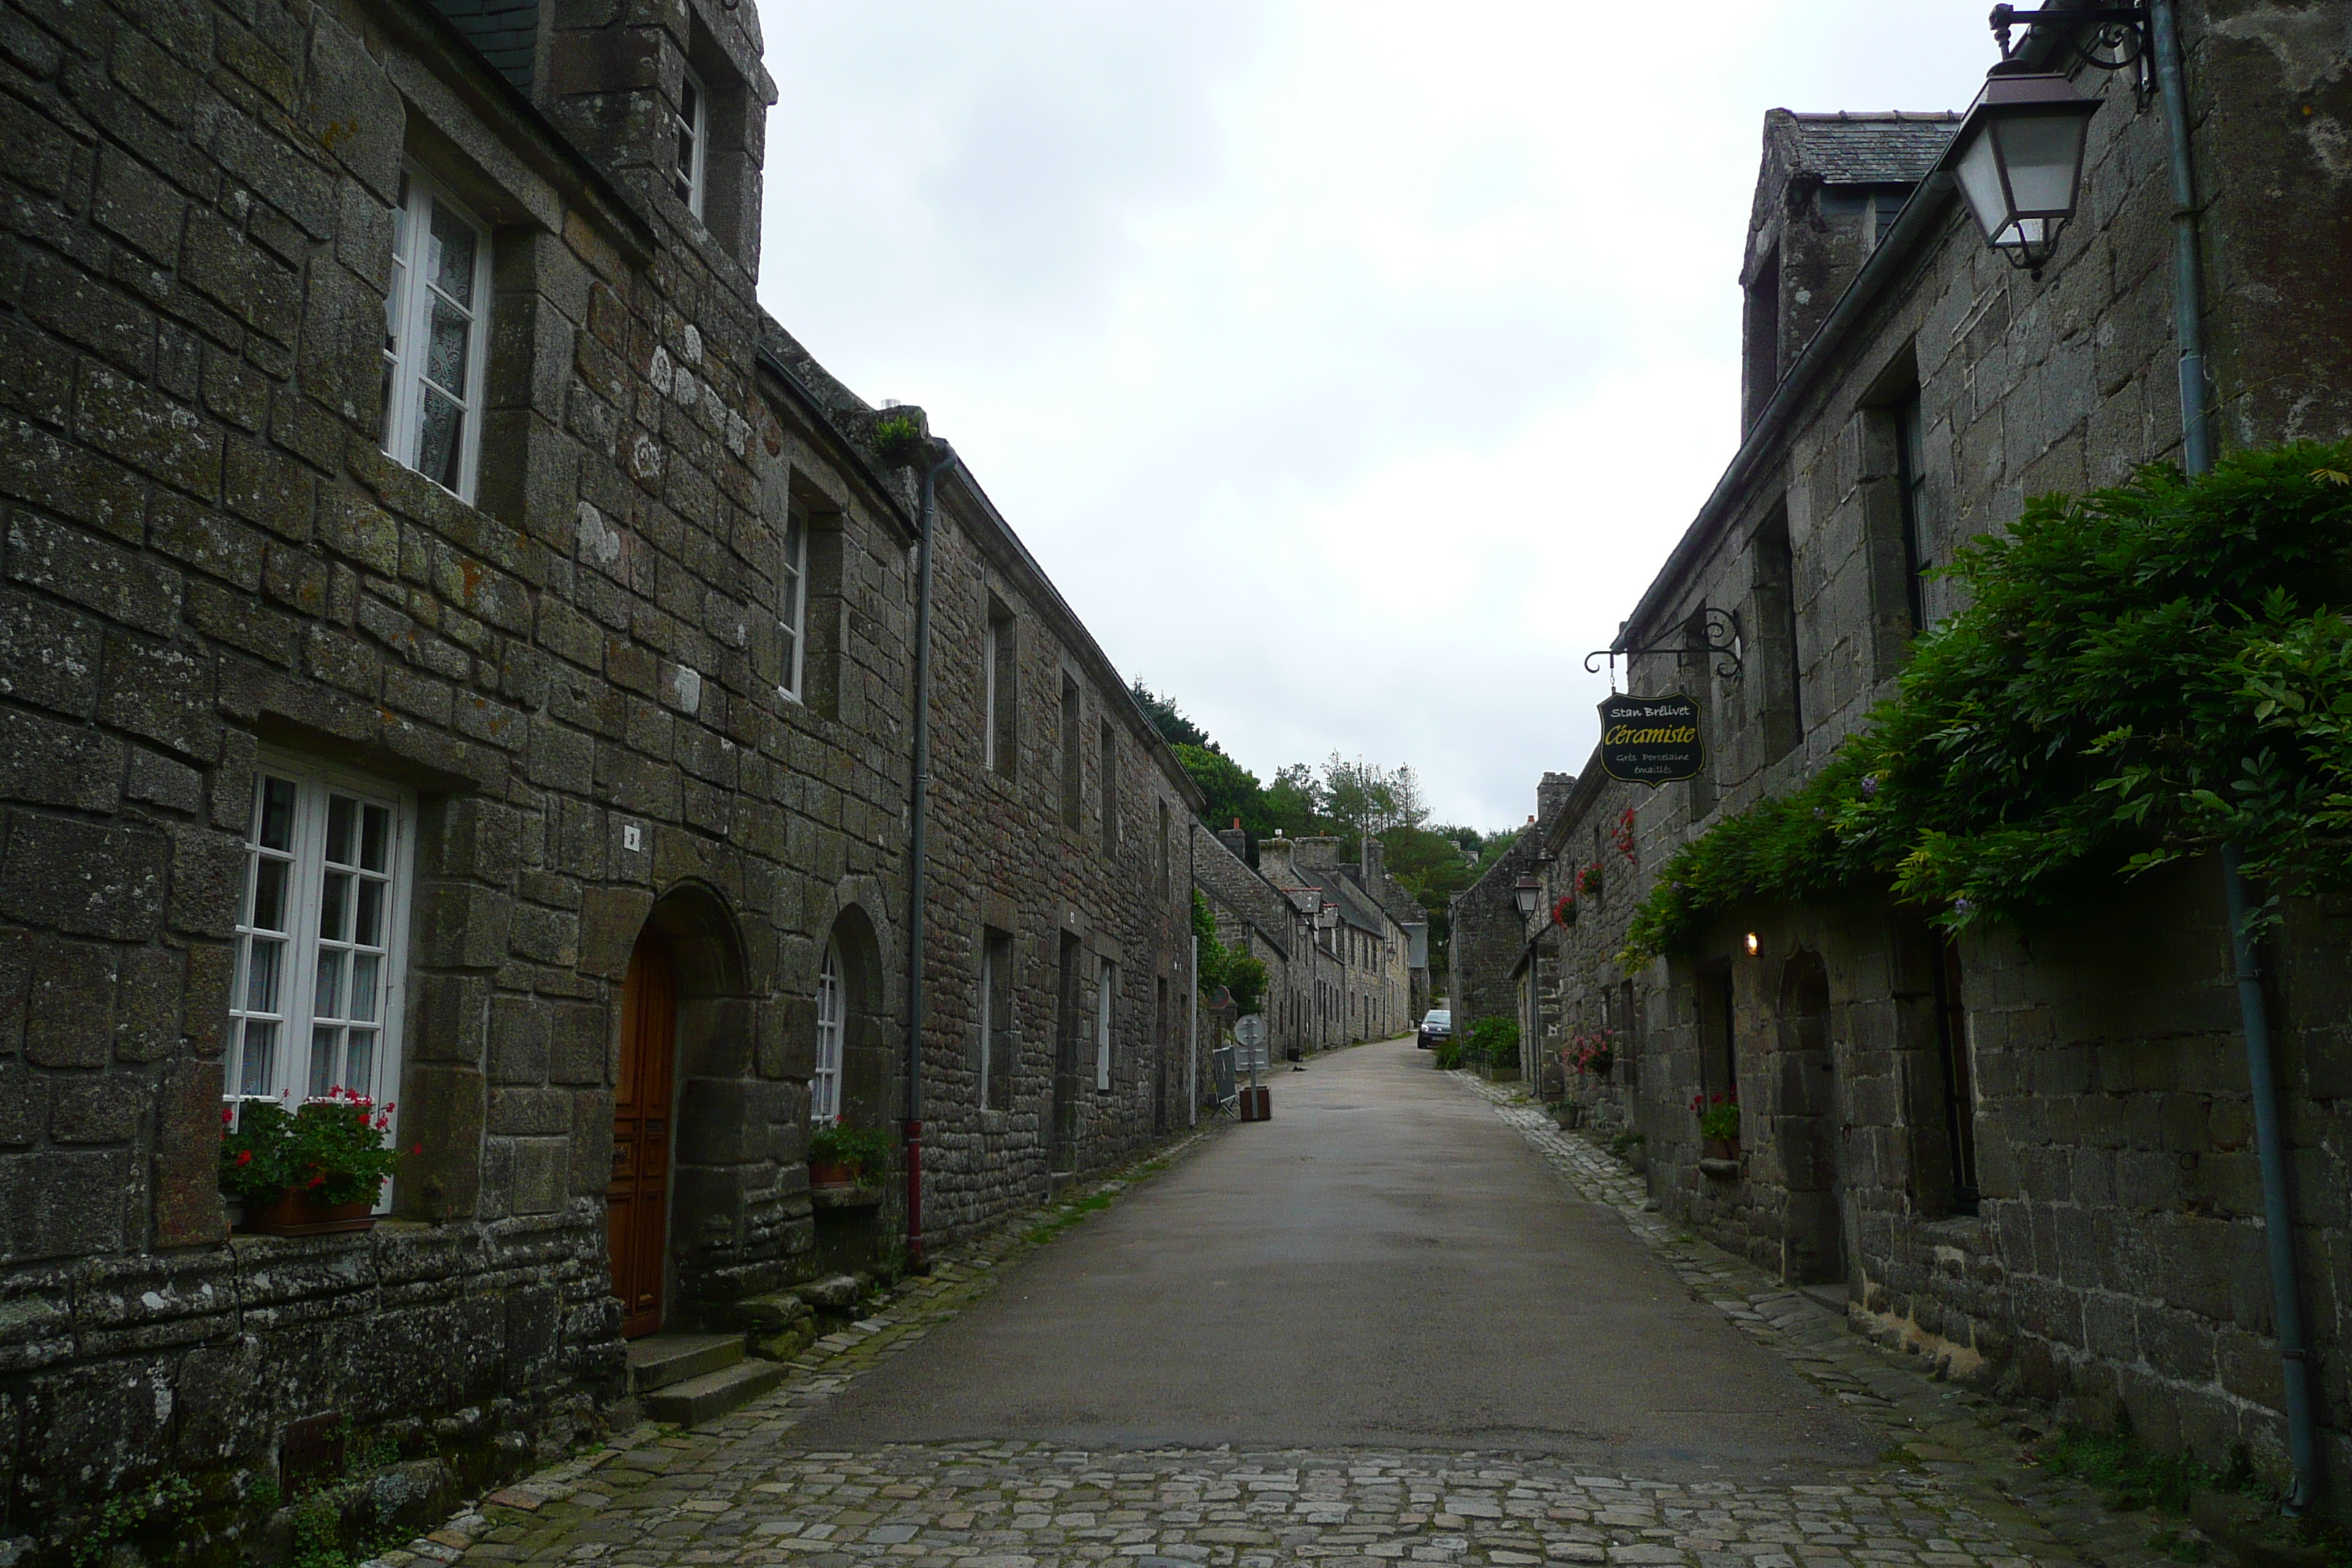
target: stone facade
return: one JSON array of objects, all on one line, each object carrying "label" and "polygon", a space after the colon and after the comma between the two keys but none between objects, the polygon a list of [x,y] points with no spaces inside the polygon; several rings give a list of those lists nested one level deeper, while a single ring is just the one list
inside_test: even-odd
[{"label": "stone facade", "polygon": [[[644,15],[612,4],[473,8],[470,37],[415,0],[326,5],[6,0],[0,265],[0,1538],[71,1539],[99,1500],[175,1472],[200,1483],[188,1549],[244,1552],[297,1423],[322,1424],[409,1462],[418,1500],[478,1486],[596,1426],[625,1371],[606,1226],[633,954],[666,954],[674,1116],[650,1144],[666,1161],[653,1319],[667,1327],[730,1324],[732,1303],[813,1268],[806,1152],[821,1032],[838,1042],[842,1110],[886,1128],[903,1114],[916,483],[874,456],[874,412],[809,360],[754,302],[766,79],[754,7],[692,0]],[[946,474],[937,542],[931,938],[925,984],[934,1233],[962,1235],[1152,1140],[1182,1105],[1185,891],[1176,839],[1198,799],[1091,639],[962,468]],[[373,1232],[299,1239],[235,1234],[215,1182],[222,1112],[237,1094],[299,1097],[329,1080],[394,1103],[406,1159]],[[980,1107],[969,1072],[982,929],[1004,932],[1017,1047],[1003,1110]],[[1002,617],[1004,770],[982,763],[984,626]],[[358,947],[329,948],[341,878],[377,889]],[[265,919],[263,864],[284,866],[308,924]],[[418,310],[405,353],[386,357],[387,296]],[[292,952],[272,987],[257,951]]]},{"label": "stone facade", "polygon": [[[1373,890],[1376,863],[1350,864],[1340,858],[1339,838],[1318,837],[1296,839],[1277,837],[1259,841],[1259,875],[1315,915],[1315,942],[1335,965],[1335,972],[1318,972],[1312,992],[1301,999],[1301,1017],[1326,1046],[1391,1037],[1412,1026],[1412,939]],[[1377,845],[1366,851],[1370,863]]]},{"label": "stone facade", "polygon": [[[1619,1026],[1632,1041],[1612,1086],[1580,1086],[1643,1133],[1652,1189],[1677,1217],[1790,1279],[1845,1284],[1853,1324],[1976,1376],[2105,1419],[2126,1410],[2144,1437],[2221,1463],[2237,1442],[2276,1475],[2283,1431],[2244,1064],[2215,867],[2179,866],[2087,914],[1941,942],[1908,914],[1867,900],[1727,913],[1669,957],[1633,973],[1616,965],[1627,916],[1673,848],[1721,816],[1806,778],[1889,690],[1916,626],[1949,613],[1949,584],[1918,572],[2015,517],[2026,495],[2108,482],[2179,451],[2164,117],[2095,70],[2077,84],[2105,100],[2091,126],[2081,213],[2038,280],[1992,254],[1945,182],[1921,184],[1892,225],[1877,219],[1927,163],[1916,143],[1942,117],[1771,116],[1745,278],[1750,288],[1747,437],[1723,480],[1625,625],[1626,645],[1666,644],[1706,606],[1738,615],[1746,665],[1734,676],[1703,655],[1643,660],[1633,689],[1697,697],[1711,755],[1702,778],[1654,791],[1594,779],[1543,833],[1549,902],[1589,859],[1609,868],[1559,942],[1561,1027]],[[2348,174],[2332,139],[2352,106],[2343,37],[2300,27],[2301,10],[2183,5],[2215,370],[2228,439],[2250,444],[2352,430],[2352,302],[2302,259],[2339,248]],[[2327,1479],[2338,1486],[2352,1455],[2352,1370],[2342,1356],[2347,1289],[2341,912],[2293,909],[2275,954],[2273,988],[2301,1264]],[[1721,1091],[1743,1102],[1738,1159],[1709,1157],[1688,1102]],[[1494,984],[1464,977],[1458,1017]],[[1608,848],[1630,810],[1634,833],[1620,858]]]}]

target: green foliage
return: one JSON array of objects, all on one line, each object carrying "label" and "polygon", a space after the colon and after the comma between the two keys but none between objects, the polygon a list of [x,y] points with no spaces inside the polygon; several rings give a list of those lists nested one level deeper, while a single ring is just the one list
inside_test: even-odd
[{"label": "green foliage", "polygon": [[2115,1433],[2100,1433],[2078,1426],[2068,1426],[2043,1455],[2042,1467],[2052,1475],[2079,1479],[2102,1492],[2107,1508],[2123,1512],[2155,1505],[2177,1513],[2186,1512],[2192,1492],[2221,1487],[2224,1479],[2186,1453],[2162,1454],[2148,1447],[2127,1425]]},{"label": "green foliage", "polygon": [[1223,982],[1243,1016],[1259,1012],[1267,987],[1268,973],[1263,961],[1250,955],[1244,948],[1238,946],[1227,950]]},{"label": "green foliage", "polygon": [[329,1098],[304,1102],[290,1113],[275,1100],[244,1101],[233,1129],[225,1126],[218,1175],[223,1189],[250,1202],[267,1203],[293,1189],[311,1190],[331,1205],[375,1200],[383,1182],[394,1173],[400,1155],[382,1141],[390,1125],[389,1106],[379,1110],[371,1100],[334,1089]]},{"label": "green foliage", "polygon": [[1202,745],[1177,743],[1172,748],[1179,761],[1206,799],[1200,816],[1213,829],[1222,830],[1238,822],[1253,840],[1270,836],[1275,826],[1266,810],[1263,789],[1255,775],[1222,752]]},{"label": "green foliage", "polygon": [[1221,752],[1205,731],[1185,715],[1171,699],[1153,692],[1138,679],[1131,682],[1130,694],[1171,747],[1192,746],[1213,752]]},{"label": "green foliage", "polygon": [[1223,985],[1244,1016],[1258,1011],[1268,984],[1268,973],[1263,962],[1249,954],[1245,942],[1229,948],[1219,941],[1214,917],[1204,897],[1196,889],[1192,894],[1192,930],[1198,942],[1198,984],[1202,994],[1213,994]]},{"label": "green foliage", "polygon": [[920,454],[924,437],[920,425],[910,416],[890,415],[877,421],[873,429],[873,442],[877,458],[887,467],[902,467],[911,465]]},{"label": "green foliage", "polygon": [[100,1510],[89,1530],[72,1548],[71,1562],[78,1568],[102,1562],[115,1546],[128,1540],[146,1525],[188,1511],[199,1499],[194,1481],[174,1472],[165,1474],[146,1489],[109,1497]]},{"label": "green foliage", "polygon": [[1492,1067],[1517,1067],[1519,1058],[1520,1030],[1516,1019],[1502,1016],[1493,1016],[1477,1020],[1468,1027],[1462,1049],[1463,1059],[1474,1063],[1484,1063]]},{"label": "green foliage", "polygon": [[811,1133],[809,1148],[811,1160],[850,1167],[862,1179],[871,1178],[886,1169],[891,1147],[890,1138],[880,1130],[856,1128],[835,1122],[819,1124]]},{"label": "green foliage", "polygon": [[1433,1049],[1435,1065],[1439,1070],[1451,1070],[1462,1065],[1466,1052],[1466,1043],[1461,1039],[1449,1037],[1438,1043]]},{"label": "green foliage", "polygon": [[1695,1094],[1689,1106],[1698,1119],[1702,1138],[1725,1142],[1736,1141],[1741,1134],[1741,1110],[1737,1096],[1718,1093],[1711,1096]]},{"label": "green foliage", "polygon": [[1949,928],[2063,906],[2112,880],[2234,842],[2276,900],[2352,882],[2352,445],[2305,443],[2232,455],[2199,479],[2153,466],[2122,487],[2032,500],[2009,536],[1979,538],[1948,568],[1969,605],[1921,639],[1892,700],[1800,791],[1727,819],[1671,857],[1630,928],[1624,960],[1642,963],[1678,942],[1700,916],[1744,902],[1796,900],[1851,887],[1887,889]]}]

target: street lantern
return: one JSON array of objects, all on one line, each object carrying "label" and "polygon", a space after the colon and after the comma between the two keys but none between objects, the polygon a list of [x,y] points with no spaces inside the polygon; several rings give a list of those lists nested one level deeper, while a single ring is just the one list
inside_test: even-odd
[{"label": "street lantern", "polygon": [[2031,70],[2021,61],[2006,59],[1994,66],[1937,167],[1954,173],[1988,243],[2017,267],[2028,268],[2036,278],[2054,252],[2059,233],[2076,210],[2087,125],[2100,100],[2082,97],[2065,76]]},{"label": "street lantern", "polygon": [[1523,918],[1532,917],[1542,900],[1544,884],[1540,879],[1532,875],[1524,875],[1517,879],[1514,889],[1515,902]]}]

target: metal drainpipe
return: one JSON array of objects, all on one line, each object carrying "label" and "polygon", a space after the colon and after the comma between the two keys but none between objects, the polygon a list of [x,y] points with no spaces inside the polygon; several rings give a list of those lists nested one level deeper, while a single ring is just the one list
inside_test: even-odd
[{"label": "metal drainpipe", "polygon": [[925,1009],[924,968],[928,798],[929,757],[930,637],[933,541],[938,473],[954,460],[953,449],[943,440],[930,438],[932,458],[922,470],[920,485],[914,691],[912,708],[912,772],[910,810],[908,967],[908,985],[906,1118],[904,1123],[906,1233],[906,1263],[909,1273],[927,1273],[922,1226],[921,1144],[923,1107],[921,1047]]},{"label": "metal drainpipe", "polygon": [[[2315,1445],[2308,1386],[2308,1361],[2270,1027],[2252,925],[2255,900],[2242,873],[2239,847],[2226,843],[2221,849],[2226,908],[2247,1058],[2264,1204],[2265,1228],[2294,1481],[2283,1511],[2291,1516],[2303,1514],[2315,1500]],[[2173,269],[2185,472],[2193,477],[2210,471],[2214,452],[2201,306],[2201,272],[2190,140],[2175,0],[2149,0],[2153,62],[2167,121],[2173,235]]]}]

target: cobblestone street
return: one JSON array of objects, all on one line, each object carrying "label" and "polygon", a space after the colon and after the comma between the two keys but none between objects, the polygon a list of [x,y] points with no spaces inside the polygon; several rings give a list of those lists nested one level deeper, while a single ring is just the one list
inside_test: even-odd
[{"label": "cobblestone street", "polygon": [[[1234,1565],[1388,1563],[1688,1564],[1690,1568],[1827,1568],[1840,1564],[2007,1568],[2071,1560],[2122,1565],[2159,1560],[2149,1515],[2109,1516],[2084,1489],[2019,1464],[2018,1415],[1855,1338],[1831,1311],[1713,1248],[1675,1234],[1647,1209],[1640,1180],[1606,1154],[1494,1085],[1431,1076],[1451,1096],[1481,1098],[1580,1199],[1617,1212],[1661,1266],[1884,1445],[1876,1458],[1791,1481],[1783,1474],[1664,1475],[1592,1467],[1559,1453],[1368,1446],[1116,1445],[1082,1447],[1029,1437],[811,1446],[871,1377],[925,1378],[924,1340],[1029,1279],[1070,1227],[1048,1223],[943,1261],[930,1278],[904,1283],[881,1310],[815,1345],[775,1394],[708,1426],[681,1433],[647,1425],[483,1500],[432,1535],[377,1559],[390,1568],[421,1562],[805,1564],[824,1568],[866,1562],[1018,1568],[1094,1562]],[[1118,1198],[1167,1166],[1225,1160],[1251,1128],[1207,1132],[1109,1189]],[[1409,1047],[1370,1046],[1360,1065],[1429,1074]],[[1444,1359],[1471,1326],[1431,1329],[1427,1354]]]}]

